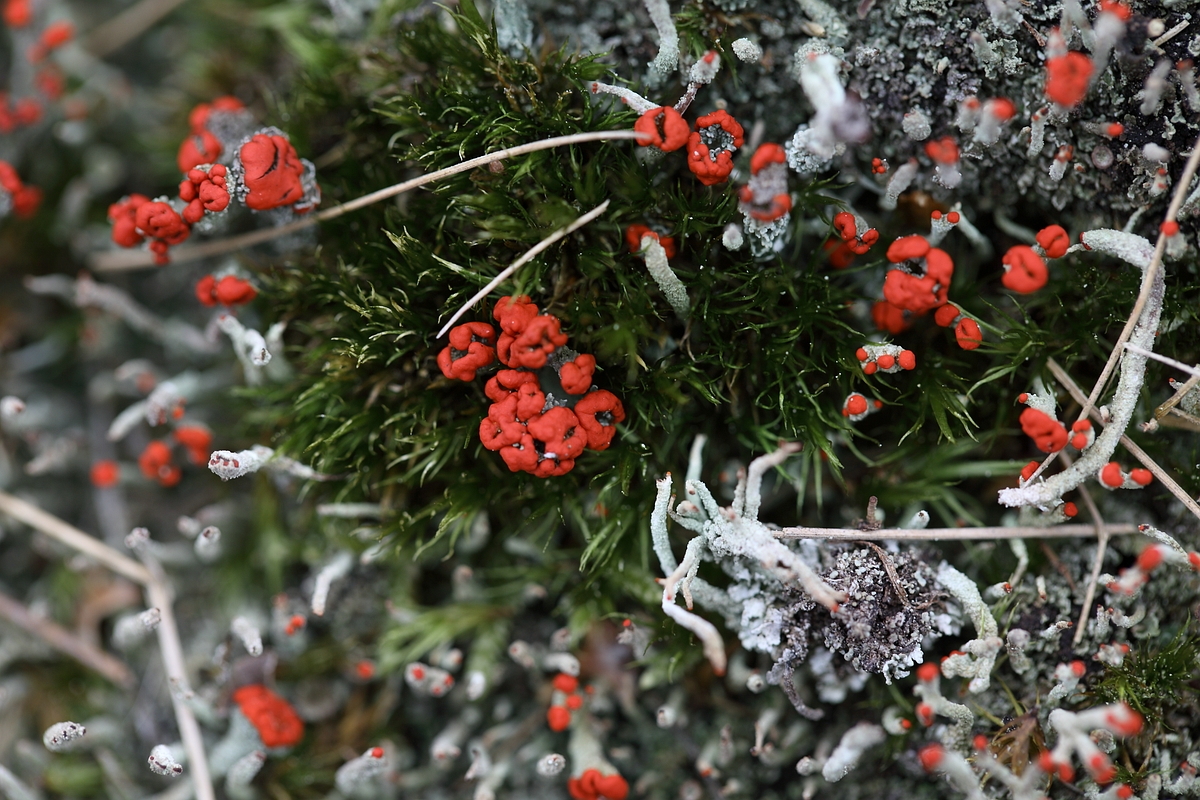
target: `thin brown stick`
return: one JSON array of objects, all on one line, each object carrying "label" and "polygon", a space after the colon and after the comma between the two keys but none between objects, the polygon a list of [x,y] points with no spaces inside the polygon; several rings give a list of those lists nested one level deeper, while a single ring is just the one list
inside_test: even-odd
[{"label": "thin brown stick", "polygon": [[0,492],[0,512],[17,520],[55,539],[92,558],[115,572],[144,585],[150,583],[151,575],[145,567],[77,528],[31,504],[5,492]]},{"label": "thin brown stick", "polygon": [[[179,248],[171,253],[172,263],[185,263],[207,257],[219,255],[266,242],[304,229],[447,177],[514,156],[586,142],[637,139],[641,135],[629,130],[610,130],[575,134],[542,140],[501,150],[462,162],[454,166],[405,181],[342,204],[304,217],[284,226],[262,229],[229,238],[211,241],[200,245]],[[89,267],[98,272],[127,270],[153,266],[153,255],[147,251],[108,250],[92,253],[89,257]]]},{"label": "thin brown stick", "polygon": [[1175,406],[1176,406],[1187,393],[1200,384],[1200,375],[1194,375],[1177,389],[1174,395],[1155,409],[1154,418],[1160,421]]},{"label": "thin brown stick", "polygon": [[[186,688],[186,670],[181,643],[173,614],[172,599],[166,578],[156,561],[151,560],[144,566],[132,560],[95,538],[41,509],[4,492],[0,492],[0,511],[89,556],[116,572],[142,584],[146,590],[148,605],[159,608],[162,616],[157,631],[164,667],[169,678],[177,678]],[[196,800],[216,800],[199,726],[190,708],[172,696],[177,723],[187,756]]]},{"label": "thin brown stick", "polygon": [[462,315],[525,264],[556,242],[582,227],[603,213],[610,204],[611,200],[606,200],[598,206],[566,226],[555,231],[532,247],[495,277],[466,302],[445,324],[435,338],[441,338]]},{"label": "thin brown stick", "polygon": [[119,49],[139,36],[185,2],[185,0],[142,0],[91,31],[82,37],[81,42],[82,47],[96,57],[103,57]]},{"label": "thin brown stick", "polygon": [[[1152,258],[1146,270],[1137,299],[1126,323],[1091,393],[1086,399],[1077,419],[1085,419],[1093,409],[1121,355],[1147,302],[1158,271],[1161,267],[1167,236],[1160,231]],[[1164,222],[1175,221],[1178,212],[1188,193],[1188,187],[1200,164],[1200,137],[1193,147],[1167,211]]]},{"label": "thin brown stick", "polygon": [[53,621],[37,616],[16,600],[0,592],[0,616],[30,634],[45,642],[58,651],[74,659],[122,688],[131,688],[135,679],[128,667],[120,660],[84,641]]},{"label": "thin brown stick", "polygon": [[1193,366],[1140,347],[1127,343],[1124,348],[1126,349],[1180,370],[1191,376],[1200,378],[1200,368]]},{"label": "thin brown stick", "polygon": [[[1191,512],[1200,520],[1200,505],[1169,475],[1146,453],[1126,435],[1121,435],[1120,444],[1145,467]],[[1053,358],[1047,360],[1047,365],[1057,380],[1065,386],[1077,402],[1083,403],[1085,399],[1081,389]],[[1099,412],[1093,408],[1089,414],[1097,424],[1103,425]]]},{"label": "thin brown stick", "polygon": [[[1097,530],[1098,541],[1097,550],[1082,604],[1081,614],[1076,626],[1076,631],[1074,637],[1074,644],[1079,644],[1089,618],[1089,611],[1095,592],[1101,570],[1109,539],[1109,533],[1099,510],[1086,486],[1079,486],[1079,492]],[[1071,463],[1070,457],[1064,453],[1063,458],[1069,467]]]},{"label": "thin brown stick", "polygon": [[[161,654],[169,684],[173,680],[178,681],[179,688],[186,690],[189,685],[182,646],[173,612],[173,598],[160,565],[150,557],[144,556],[152,578],[146,586],[149,604],[160,609],[161,619],[156,630]],[[216,800],[214,794],[201,731],[193,712],[173,690],[171,697],[182,742],[188,757],[188,764],[197,800]]]},{"label": "thin brown stick", "polygon": [[[987,540],[1019,538],[1078,538],[1096,536],[1096,526],[1081,524],[1068,524],[1048,527],[1020,526],[1002,527],[901,529],[882,529],[874,531],[864,531],[853,529],[798,527],[784,528],[774,532],[775,538],[788,540],[813,538],[834,541],[872,541],[889,540],[922,541]],[[1122,535],[1138,533],[1138,526],[1133,524],[1115,524],[1106,527],[1110,535]]]}]

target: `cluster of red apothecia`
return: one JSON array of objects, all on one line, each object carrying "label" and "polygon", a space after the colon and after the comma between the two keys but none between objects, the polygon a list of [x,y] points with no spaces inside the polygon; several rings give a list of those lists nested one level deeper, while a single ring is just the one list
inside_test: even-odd
[{"label": "cluster of red apothecia", "polygon": [[135,247],[148,240],[157,264],[168,263],[168,249],[185,241],[206,215],[222,214],[236,200],[252,211],[288,209],[298,215],[310,212],[320,201],[320,189],[316,182],[314,165],[298,156],[285,133],[275,128],[261,128],[237,98],[223,97],[195,107],[189,116],[190,132],[181,145],[176,161],[184,176],[176,199],[161,197],[155,200],[139,194],[130,195],[109,207],[113,241],[121,247]]},{"label": "cluster of red apothecia", "polygon": [[[7,134],[19,128],[33,125],[41,121],[44,113],[43,102],[58,102],[64,93],[65,83],[62,72],[49,58],[51,54],[74,38],[74,26],[66,20],[57,20],[46,25],[36,41],[25,53],[26,60],[33,69],[32,85],[39,96],[31,95],[11,99],[7,92],[0,92],[0,134]],[[26,28],[34,22],[34,12],[32,0],[5,0],[3,11],[3,21],[8,27],[16,29]]]},{"label": "cluster of red apothecia", "polygon": [[[182,477],[182,470],[173,461],[173,443],[182,446],[192,464],[203,465],[208,461],[213,435],[206,427],[196,424],[178,424],[168,439],[152,440],[143,450],[138,459],[139,469],[145,477],[165,487],[176,486]],[[106,459],[95,462],[91,467],[90,476],[92,484],[98,488],[111,488],[120,481],[120,467],[114,460]],[[178,406],[173,416],[178,420],[183,414],[183,408]]]},{"label": "cluster of red apothecia", "polygon": [[504,367],[488,380],[484,391],[493,402],[480,426],[480,438],[485,448],[499,452],[511,472],[524,471],[539,477],[559,476],[569,472],[584,449],[607,450],[615,433],[615,426],[626,418],[622,403],[613,393],[592,387],[596,358],[565,348],[567,339],[556,316],[540,313],[528,296],[502,297],[493,310],[501,332],[498,339],[491,324],[473,321],[450,329],[449,345],[438,354],[438,364],[447,379],[474,381],[477,371],[498,360]]},{"label": "cluster of red apothecia", "polygon": [[289,747],[296,744],[303,738],[304,724],[290,704],[284,699],[260,683],[239,687],[232,695],[232,700],[255,728],[266,748]]},{"label": "cluster of red apothecia", "polygon": [[24,184],[21,180],[16,170],[7,162],[0,160],[0,217],[4,216],[10,208],[18,217],[29,218],[35,214],[40,204],[42,196],[41,190],[37,187]]}]

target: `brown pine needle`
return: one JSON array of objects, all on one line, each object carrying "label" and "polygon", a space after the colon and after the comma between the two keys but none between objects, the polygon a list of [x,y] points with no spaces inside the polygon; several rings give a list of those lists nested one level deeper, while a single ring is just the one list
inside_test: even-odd
[{"label": "brown pine needle", "polygon": [[[110,569],[143,585],[149,605],[160,610],[161,620],[156,630],[167,679],[177,679],[184,688],[188,685],[183,650],[173,613],[172,596],[166,578],[157,562],[149,559],[145,565],[136,562],[97,539],[37,507],[4,492],[0,492],[0,512],[24,523],[44,534],[94,559]],[[190,708],[171,694],[177,723],[186,754],[196,800],[216,800],[200,728]]]},{"label": "brown pine needle", "polygon": [[537,243],[468,300],[444,325],[435,338],[440,338],[473,306],[513,274],[522,266],[554,243],[577,230],[602,214],[610,204],[611,200],[606,200],[591,211],[581,216],[569,225],[559,229]]},{"label": "brown pine needle", "polygon": [[58,651],[72,658],[117,685],[127,689],[132,687],[134,679],[128,667],[120,660],[92,645],[51,620],[36,615],[21,603],[0,592],[0,617],[45,642]]},{"label": "brown pine needle", "polygon": [[[541,140],[501,150],[468,160],[447,168],[399,183],[331,208],[305,216],[294,222],[278,227],[262,229],[189,247],[181,247],[171,252],[171,263],[180,264],[235,251],[272,240],[310,227],[447,177],[519,155],[586,142],[637,139],[640,135],[630,130],[610,130],[580,133]],[[153,254],[143,250],[106,250],[91,254],[88,259],[90,268],[98,272],[129,270],[153,266]]]},{"label": "brown pine needle", "polygon": [[[1098,546],[1088,584],[1082,603],[1082,607],[1080,617],[1077,623],[1074,638],[1074,644],[1078,645],[1081,640],[1090,615],[1090,607],[1093,600],[1109,539],[1109,531],[1086,485],[1082,485],[1078,488],[1082,499],[1095,525],[1098,537]],[[1063,458],[1068,467],[1071,463],[1071,458],[1064,451]]]},{"label": "brown pine needle", "polygon": [[[1158,479],[1191,512],[1200,520],[1200,505],[1146,453],[1126,435],[1121,435],[1120,444]],[[1086,399],[1079,387],[1053,358],[1047,360],[1047,366],[1055,377],[1069,392],[1077,402],[1084,403]],[[1102,424],[1100,415],[1096,409],[1092,408],[1089,413],[1097,424]]]},{"label": "brown pine needle", "polygon": [[[1161,267],[1167,236],[1160,231],[1151,261],[1146,270],[1138,297],[1126,323],[1103,369],[1090,394],[1083,403],[1078,419],[1085,419],[1093,409],[1121,355],[1146,304],[1157,273]],[[1194,144],[1167,211],[1164,221],[1175,221],[1178,212],[1188,193],[1188,187],[1200,164],[1200,137]]]},{"label": "brown pine needle", "polygon": [[[1066,524],[1056,526],[1042,527],[1028,526],[959,528],[885,529],[866,531],[851,529],[801,527],[782,528],[774,533],[775,538],[787,540],[813,538],[835,541],[869,541],[890,540],[913,541],[945,541],[990,540],[1018,538],[1080,538],[1096,536],[1097,531],[1095,525],[1079,524]],[[1138,526],[1133,524],[1116,524],[1105,527],[1109,535],[1124,535],[1138,533]]]},{"label": "brown pine needle", "polygon": [[1194,375],[1181,385],[1174,395],[1158,407],[1154,413],[1154,418],[1160,420],[1179,403],[1183,397],[1200,383],[1200,375]]}]

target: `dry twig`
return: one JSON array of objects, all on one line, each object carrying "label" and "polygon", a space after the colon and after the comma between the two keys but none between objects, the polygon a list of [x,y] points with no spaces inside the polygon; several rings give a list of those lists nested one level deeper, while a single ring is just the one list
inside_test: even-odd
[{"label": "dry twig", "polygon": [[435,338],[441,338],[467,311],[526,263],[554,243],[582,227],[603,213],[611,203],[610,199],[605,201],[567,226],[557,230],[533,246],[467,301],[445,324]]},{"label": "dry twig", "polygon": [[[1158,479],[1191,512],[1200,520],[1200,505],[1152,459],[1126,435],[1121,435],[1120,444]],[[1055,377],[1068,391],[1077,402],[1084,403],[1085,398],[1080,388],[1053,358],[1047,360],[1047,366]],[[1101,418],[1096,408],[1091,408],[1090,415],[1097,424],[1102,424]]]},{"label": "dry twig", "polygon": [[[636,139],[640,135],[630,130],[612,130],[581,133],[551,138],[493,152],[377,191],[356,199],[304,217],[294,222],[279,227],[262,229],[229,238],[216,240],[192,247],[182,247],[171,252],[172,263],[178,264],[235,251],[275,239],[332,219],[438,180],[515,156],[584,142]],[[127,270],[153,266],[153,254],[147,251],[107,250],[89,255],[89,266],[98,272]]]},{"label": "dry twig", "polygon": [[133,675],[125,663],[85,641],[51,620],[38,616],[16,600],[0,592],[0,616],[30,634],[42,640],[58,651],[72,658],[123,688],[131,688],[134,682]]},{"label": "dry twig", "polygon": [[[1158,271],[1161,267],[1167,236],[1160,231],[1151,261],[1145,272],[1138,297],[1126,323],[1097,381],[1083,406],[1077,419],[1085,419],[1093,409],[1121,355],[1146,305]],[[1165,222],[1175,221],[1178,212],[1188,194],[1188,187],[1200,164],[1200,138],[1194,143],[1190,156],[1180,177],[1165,217]]]},{"label": "dry twig", "polygon": [[[777,539],[826,539],[830,541],[879,541],[883,540],[924,541],[987,540],[1020,538],[1069,538],[1090,537],[1096,535],[1096,526],[1081,524],[1069,524],[1047,527],[1021,526],[1002,527],[899,529],[882,529],[873,531],[839,528],[788,527],[773,532]],[[1106,527],[1109,535],[1122,535],[1138,533],[1138,526],[1133,524],[1115,524]]]},{"label": "dry twig", "polygon": [[[89,556],[110,569],[143,585],[146,591],[148,605],[159,609],[162,615],[157,631],[161,654],[168,679],[177,679],[185,689],[188,685],[181,641],[173,614],[172,597],[166,578],[157,562],[149,558],[145,567],[93,537],[35,506],[4,492],[0,492],[0,512],[20,521],[44,534]],[[215,800],[207,759],[199,727],[191,709],[171,695],[178,727],[187,756],[196,800]]]},{"label": "dry twig", "polygon": [[[1074,644],[1079,644],[1089,618],[1089,611],[1095,592],[1101,570],[1109,539],[1109,533],[1099,510],[1086,486],[1080,486],[1079,491],[1096,528],[1098,539],[1097,549],[1092,569],[1082,604],[1081,614],[1076,626],[1076,631],[1074,637]],[[1063,457],[1069,467],[1071,462],[1070,457],[1064,453]]]}]

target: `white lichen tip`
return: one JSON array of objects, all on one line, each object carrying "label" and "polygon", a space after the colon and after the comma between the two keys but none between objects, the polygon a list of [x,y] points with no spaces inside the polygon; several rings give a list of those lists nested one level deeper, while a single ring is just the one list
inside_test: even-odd
[{"label": "white lichen tip", "polygon": [[690,309],[690,301],[685,287],[672,270],[664,249],[656,237],[648,234],[642,238],[641,249],[648,271],[679,318],[686,319]]},{"label": "white lichen tip", "polygon": [[25,411],[26,405],[20,398],[11,395],[0,398],[0,419],[9,420],[14,419]]},{"label": "white lichen tip", "polygon": [[755,42],[750,39],[744,37],[736,40],[732,43],[732,48],[735,55],[738,59],[746,63],[757,63],[762,60],[763,53],[762,48]]},{"label": "white lichen tip", "polygon": [[63,721],[50,726],[43,734],[43,745],[52,752],[63,752],[72,748],[76,742],[86,734],[86,728],[82,725],[69,721]]},{"label": "white lichen tip", "polygon": [[347,551],[341,551],[324,567],[320,571],[315,578],[311,604],[312,611],[317,616],[324,616],[328,595],[333,581],[342,578],[350,572],[354,562],[352,554]]},{"label": "white lichen tip", "polygon": [[151,771],[159,775],[171,777],[177,777],[183,773],[184,768],[174,757],[169,746],[161,744],[153,748],[148,758],[148,765]]},{"label": "white lichen tip", "polygon": [[262,655],[263,645],[259,628],[244,616],[237,616],[232,620],[230,630],[242,643],[248,654],[254,657]]},{"label": "white lichen tip", "polygon": [[563,755],[556,753],[552,753],[546,755],[539,759],[536,766],[536,770],[538,774],[544,777],[548,777],[556,775],[562,772],[566,766],[566,759]]},{"label": "white lichen tip", "polygon": [[210,471],[226,481],[240,477],[258,471],[274,453],[271,449],[255,445],[252,449],[236,452],[224,450],[214,451],[210,456],[208,464]]},{"label": "white lichen tip", "polygon": [[835,782],[840,780],[858,765],[859,761],[866,750],[887,740],[887,735],[882,727],[865,722],[861,722],[845,732],[822,768],[822,775],[828,782]]},{"label": "white lichen tip", "polygon": [[388,761],[385,757],[383,748],[378,746],[367,749],[362,755],[343,764],[337,771],[335,775],[335,785],[339,792],[352,797],[360,796],[362,789],[375,789],[372,785],[375,779],[383,774],[388,767]]},{"label": "white lichen tip", "polygon": [[961,647],[963,654],[950,656],[942,664],[942,673],[948,677],[970,677],[969,690],[973,693],[984,692],[990,684],[990,675],[996,659],[1003,647],[1003,641],[999,638],[997,622],[982,598],[977,585],[969,578],[944,561],[938,569],[938,580],[960,604],[964,613],[973,622],[978,636]]}]

